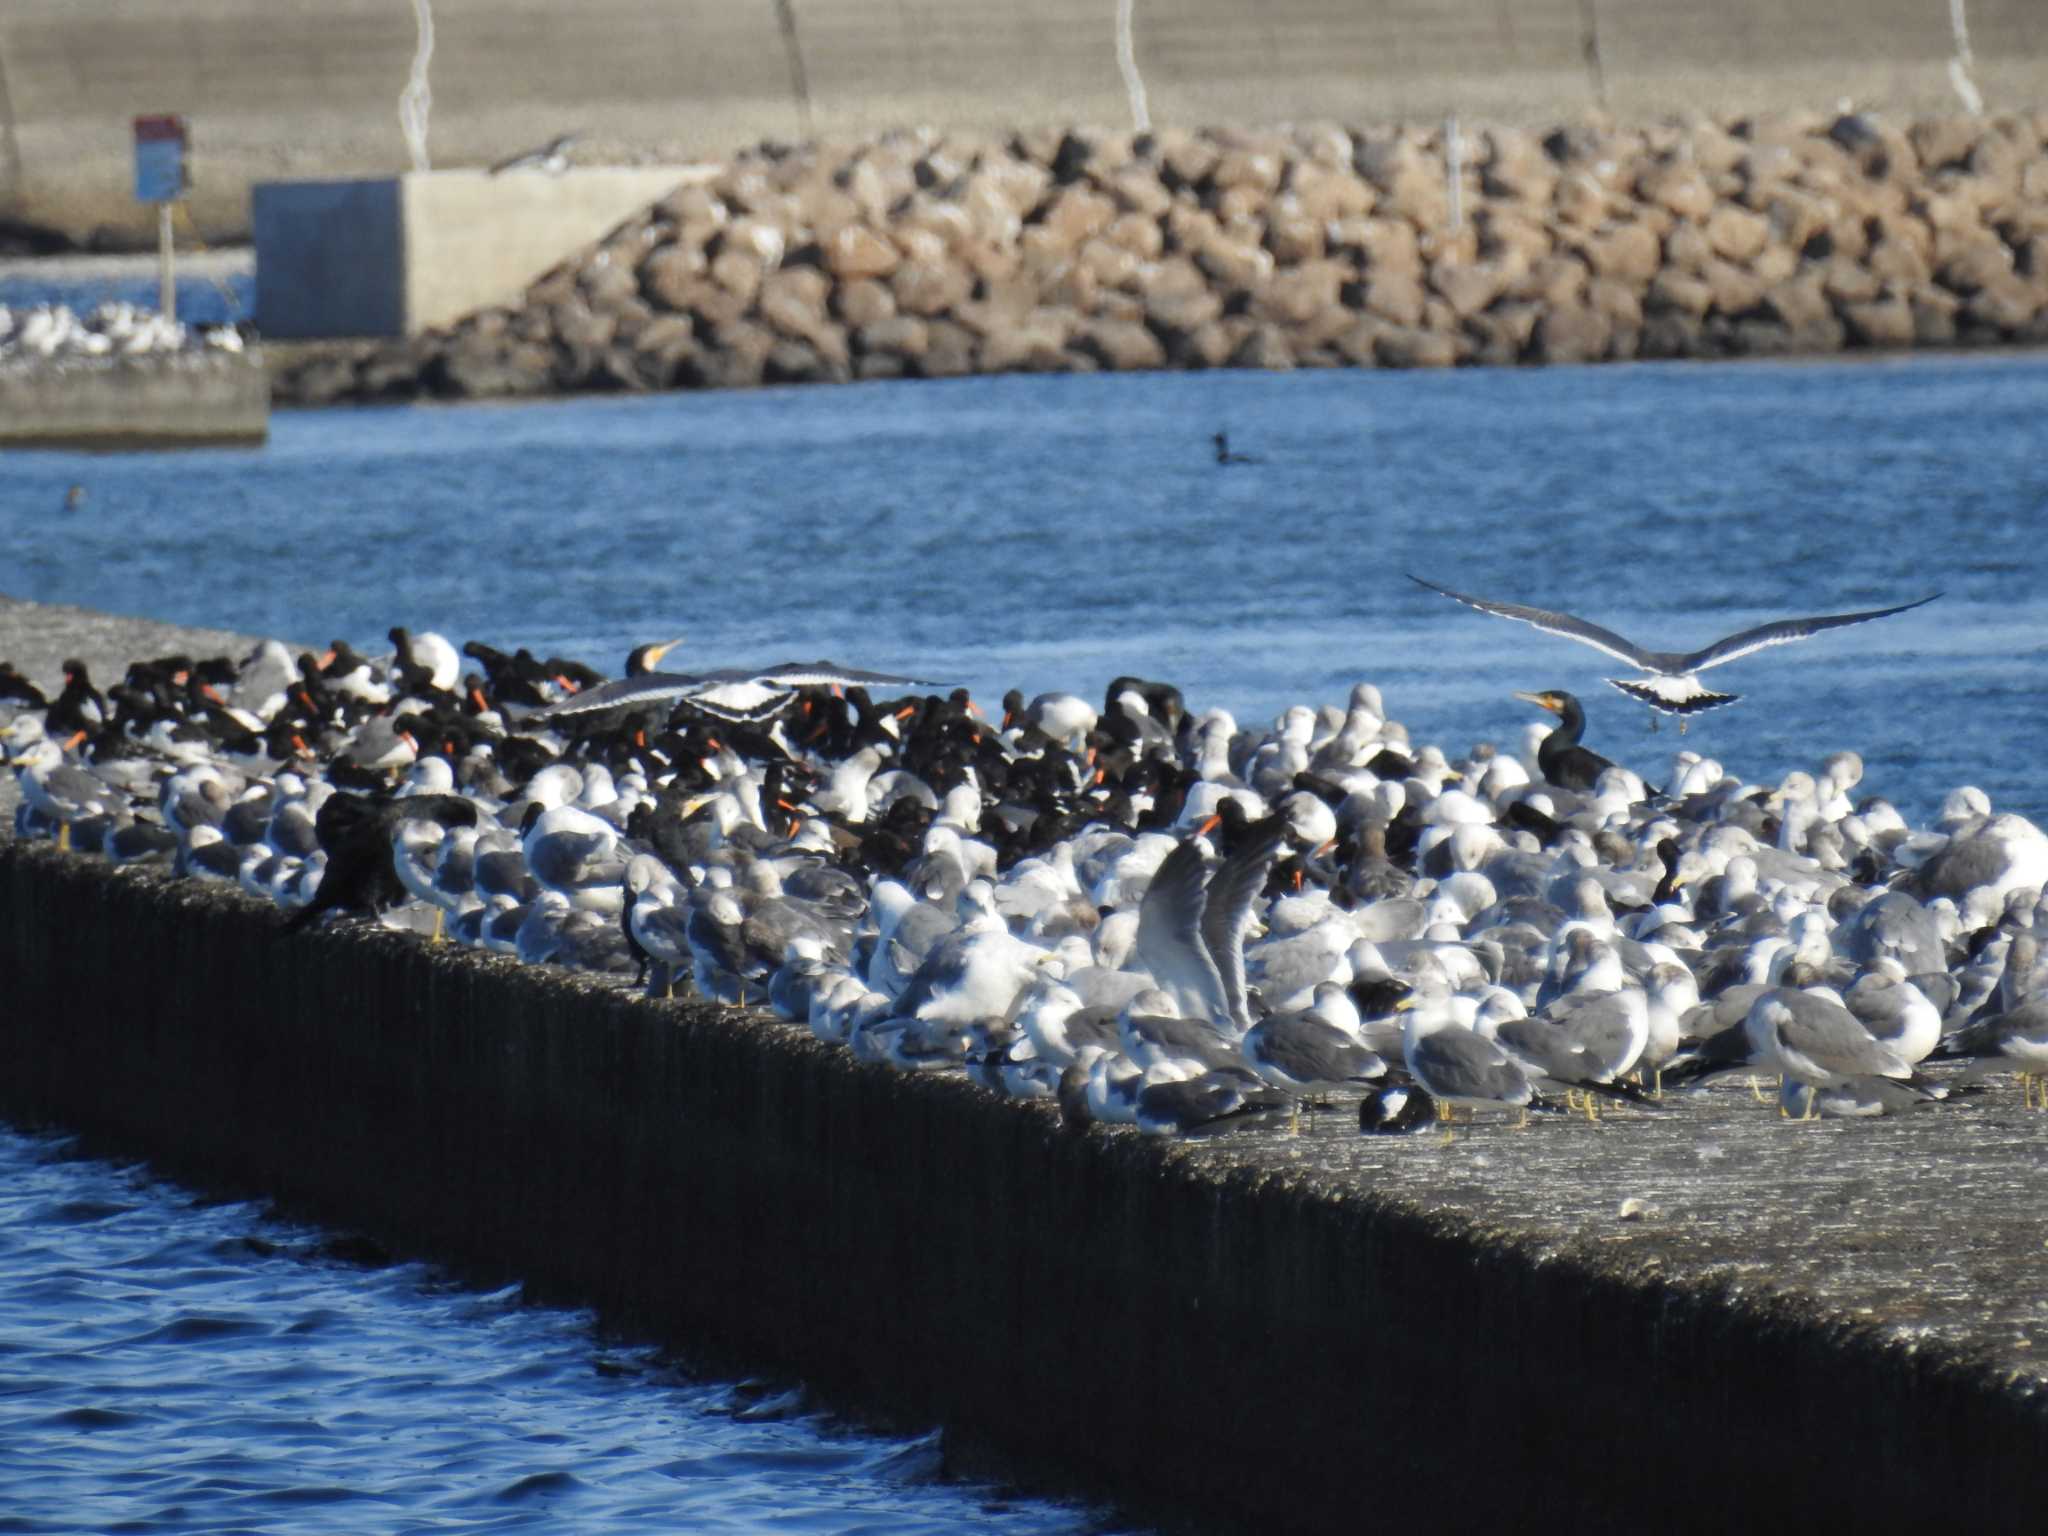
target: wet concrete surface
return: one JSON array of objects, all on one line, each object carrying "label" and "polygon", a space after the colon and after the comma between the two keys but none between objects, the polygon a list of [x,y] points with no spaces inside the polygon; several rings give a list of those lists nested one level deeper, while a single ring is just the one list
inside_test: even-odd
[{"label": "wet concrete surface", "polygon": [[[286,940],[273,913],[237,891],[105,867],[42,847],[0,848],[0,1109],[77,1124],[198,1176],[252,1185],[434,1254],[521,1274],[666,1339],[798,1371],[859,1401],[942,1422],[1139,1504],[1187,1510],[1220,1527],[1314,1530],[1440,1510],[1447,1491],[1482,1482],[1498,1513],[1698,1529],[1832,1514],[1886,1530],[1967,1510],[1987,1529],[2036,1518],[2048,1493],[2048,1114],[2024,1110],[2016,1083],[1884,1121],[1787,1122],[1736,1079],[1646,1111],[1366,1139],[1345,1110],[1204,1141],[1153,1141],[1127,1131],[1067,1132],[1049,1109],[1003,1103],[963,1080],[860,1067],[799,1029],[727,1009],[647,1002],[613,985],[352,926]],[[53,655],[114,658],[194,647],[201,633],[0,604],[0,655],[27,667],[24,627]]]}]

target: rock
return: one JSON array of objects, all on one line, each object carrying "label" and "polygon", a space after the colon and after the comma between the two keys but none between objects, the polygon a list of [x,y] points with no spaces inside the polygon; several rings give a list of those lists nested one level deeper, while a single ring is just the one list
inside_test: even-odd
[{"label": "rock", "polygon": [[1291,194],[1284,194],[1275,200],[1267,218],[1266,245],[1280,265],[1284,267],[1321,258],[1324,253],[1326,223],[1309,215]]},{"label": "rock", "polygon": [[1984,233],[1965,242],[1961,242],[1941,260],[1935,275],[1944,286],[1964,296],[1972,295],[1983,289],[2000,284],[2012,276],[2011,250],[1995,236]]},{"label": "rock", "polygon": [[900,379],[909,375],[911,366],[898,354],[884,352],[857,354],[854,363],[854,377],[863,381]]},{"label": "rock", "polygon": [[1132,165],[1120,169],[1104,185],[1123,212],[1118,217],[1136,216],[1155,225],[1173,204],[1173,194],[1161,181],[1156,171],[1150,166]]},{"label": "rock", "polygon": [[1899,348],[1911,346],[1916,338],[1913,308],[1901,297],[1887,297],[1866,302],[1853,302],[1842,305],[1841,314],[1848,336],[1857,345],[1879,348]]},{"label": "rock", "polygon": [[991,334],[982,341],[980,360],[982,370],[990,372],[1024,371],[1031,372],[1060,372],[1071,368],[1072,356],[1065,345],[1070,328],[1063,312],[1039,308],[1023,323]]},{"label": "rock", "polygon": [[1705,315],[1714,302],[1714,290],[1704,279],[1667,267],[1652,280],[1644,305],[1645,312],[1676,311],[1696,319]]},{"label": "rock", "polygon": [[1351,172],[1348,165],[1337,168],[1302,161],[1295,166],[1288,184],[1288,193],[1306,217],[1325,227],[1341,220],[1366,216],[1372,212],[1377,198],[1371,186]]},{"label": "rock", "polygon": [[657,216],[675,224],[685,234],[694,231],[707,234],[722,228],[730,221],[731,213],[725,202],[703,184],[693,184],[677,188],[656,204],[653,211]]},{"label": "rock", "polygon": [[1120,371],[1155,369],[1165,365],[1165,352],[1159,340],[1141,324],[1097,319],[1083,324],[1075,330],[1072,346],[1093,358],[1105,369]]},{"label": "rock", "polygon": [[892,276],[890,286],[899,312],[930,317],[942,315],[969,298],[971,284],[962,268],[949,262],[905,261]]},{"label": "rock", "polygon": [[1967,165],[1984,131],[1981,121],[1973,118],[1957,116],[1945,118],[1926,118],[1914,122],[1908,131],[1907,137],[1924,172],[1932,172],[1950,166],[1963,167]]},{"label": "rock", "polygon": [[836,231],[825,243],[827,269],[843,281],[886,277],[895,271],[900,259],[898,250],[892,242],[877,232],[857,224],[848,224]]},{"label": "rock", "polygon": [[888,351],[907,359],[922,358],[929,348],[929,327],[926,321],[914,316],[895,315],[864,324],[852,333],[854,348],[860,352]]},{"label": "rock", "polygon": [[1291,370],[1295,365],[1295,355],[1281,329],[1270,323],[1258,323],[1234,351],[1229,364],[1234,367],[1278,371]]},{"label": "rock", "polygon": [[945,320],[935,320],[928,323],[926,352],[914,365],[914,370],[921,378],[965,377],[976,369],[976,337],[958,324]]},{"label": "rock", "polygon": [[716,388],[740,388],[756,386],[763,381],[769,355],[777,343],[777,338],[765,328],[742,320],[736,320],[719,326],[699,349],[696,359],[696,367],[706,386]]},{"label": "rock", "polygon": [[1261,194],[1271,194],[1280,186],[1283,164],[1277,154],[1261,150],[1235,149],[1225,152],[1218,160],[1209,178],[1211,185],[1219,189],[1250,188]]},{"label": "rock", "polygon": [[1570,305],[1550,308],[1538,320],[1532,337],[1531,352],[1533,360],[1548,363],[1582,363],[1596,361],[1605,355],[1611,328],[1605,317],[1589,307]]},{"label": "rock", "polygon": [[1063,184],[1077,181],[1086,170],[1094,154],[1094,147],[1087,138],[1076,132],[1069,131],[1063,134],[1051,159],[1049,168],[1055,181]]},{"label": "rock", "polygon": [[1636,186],[1638,196],[1686,220],[1703,221],[1715,206],[1715,196],[1699,168],[1688,159],[1659,164],[1639,175]]},{"label": "rock", "polygon": [[785,338],[774,344],[763,364],[763,381],[769,383],[823,383],[842,382],[851,377],[850,366],[826,359],[806,342]]},{"label": "rock", "polygon": [[1554,242],[1551,230],[1534,217],[1514,209],[1485,208],[1481,210],[1476,222],[1480,237],[1480,254],[1497,262],[1510,281],[1517,279],[1538,262],[1554,254]]},{"label": "rock", "polygon": [[1909,301],[1913,317],[1916,344],[1938,346],[1952,344],[1957,336],[1956,318],[1961,302],[1939,288],[1929,287],[1915,291]]},{"label": "rock", "polygon": [[1882,281],[1866,267],[1850,260],[1838,257],[1827,262],[1821,270],[1821,281],[1824,293],[1837,307],[1850,303],[1864,303],[1877,299],[1882,289]]},{"label": "rock", "polygon": [[620,299],[606,310],[614,319],[613,339],[615,343],[636,344],[639,333],[657,317],[652,308],[635,295]]},{"label": "rock", "polygon": [[1497,127],[1486,130],[1484,151],[1480,158],[1482,190],[1486,196],[1538,210],[1552,201],[1558,180],[1557,164],[1526,131]]},{"label": "rock", "polygon": [[1110,288],[1134,287],[1140,273],[1147,264],[1134,253],[1101,239],[1085,242],[1078,254],[1078,263],[1089,275],[1097,286]]},{"label": "rock", "polygon": [[1418,237],[1414,228],[1403,220],[1372,217],[1347,222],[1342,227],[1341,244],[1356,249],[1369,277],[1397,274],[1419,279],[1424,268]]},{"label": "rock", "polygon": [[1596,275],[1628,283],[1640,288],[1645,287],[1661,267],[1663,253],[1660,238],[1644,222],[1622,223],[1596,233],[1584,241],[1581,250],[1587,264]]},{"label": "rock", "polygon": [[1250,184],[1216,190],[1213,194],[1212,211],[1226,233],[1250,240],[1263,241],[1271,195],[1264,189]]},{"label": "rock", "polygon": [[1907,240],[1887,238],[1873,245],[1864,259],[1865,266],[1875,277],[1903,288],[1919,287],[1931,281],[1931,269],[1920,249]]},{"label": "rock", "polygon": [[848,327],[857,328],[894,316],[898,312],[893,293],[888,286],[873,279],[857,279],[837,286],[833,296],[833,305],[838,316]]},{"label": "rock", "polygon": [[1639,355],[1648,358],[1687,358],[1703,355],[1705,348],[1702,325],[1697,319],[1680,311],[1667,310],[1646,316],[1644,329],[1639,345]]},{"label": "rock", "polygon": [[1729,260],[1741,262],[1750,260],[1762,251],[1770,233],[1770,223],[1760,215],[1731,204],[1717,206],[1706,222],[1705,233],[1709,244],[1717,254]]},{"label": "rock", "polygon": [[1148,323],[1167,332],[1193,332],[1220,317],[1223,301],[1211,288],[1201,271],[1185,258],[1173,257],[1153,265],[1140,274],[1139,287]]},{"label": "rock", "polygon": [[1803,251],[1814,238],[1828,228],[1837,211],[1832,201],[1787,186],[1775,191],[1761,211],[1767,222],[1772,239],[1794,251]]},{"label": "rock", "polygon": [[1194,251],[1194,259],[1204,272],[1226,289],[1237,291],[1258,288],[1272,274],[1275,264],[1271,254],[1260,246],[1218,231]]},{"label": "rock", "polygon": [[706,269],[706,262],[701,249],[675,244],[656,247],[644,259],[638,271],[641,292],[655,308],[676,311],[689,309],[692,296]]},{"label": "rock", "polygon": [[597,309],[610,308],[624,298],[637,296],[639,289],[638,277],[634,266],[615,258],[610,252],[601,250],[579,272],[578,281],[587,302]]},{"label": "rock", "polygon": [[1583,301],[1590,278],[1590,271],[1583,261],[1569,254],[1556,254],[1534,263],[1526,273],[1512,284],[1509,291],[1514,297],[1545,305],[1577,304]]},{"label": "rock", "polygon": [[1354,152],[1354,165],[1359,175],[1376,189],[1378,208],[1406,219],[1416,229],[1442,228],[1448,217],[1448,198],[1442,157],[1425,153],[1411,132],[1399,132],[1390,137],[1361,139]]},{"label": "rock", "polygon": [[2009,275],[1988,283],[1967,297],[1962,306],[1961,315],[1974,325],[2009,339],[2016,338],[2028,329],[2041,307],[2039,300],[2018,277]]},{"label": "rock", "polygon": [[1457,344],[1449,335],[1403,326],[1388,326],[1377,331],[1373,339],[1374,355],[1381,366],[1396,368],[1429,368],[1454,366],[1457,360]]},{"label": "rock", "polygon": [[1508,288],[1508,279],[1496,264],[1484,262],[1474,263],[1440,260],[1432,264],[1429,275],[1430,286],[1448,303],[1453,312],[1462,319],[1482,311]]},{"label": "rock", "polygon": [[1175,365],[1192,368],[1217,368],[1227,365],[1237,343],[1223,325],[1212,321],[1174,337],[1169,344],[1169,354]]},{"label": "rock", "polygon": [[1054,240],[1059,248],[1066,251],[1076,250],[1083,242],[1104,230],[1118,214],[1117,206],[1110,198],[1086,186],[1066,186],[1057,193],[1036,221]]},{"label": "rock", "polygon": [[1398,272],[1373,273],[1366,286],[1365,310],[1400,328],[1412,329],[1421,325],[1426,295],[1421,282],[1415,275]]},{"label": "rock", "polygon": [[1214,144],[1203,138],[1181,131],[1169,131],[1161,135],[1162,182],[1171,190],[1183,187],[1200,187],[1207,183],[1221,157],[1220,152]]},{"label": "rock", "polygon": [[726,245],[710,261],[709,275],[713,283],[744,305],[751,305],[758,293],[765,271],[764,264],[753,249]]},{"label": "rock", "polygon": [[829,325],[827,306],[830,284],[824,273],[815,268],[799,267],[780,270],[764,279],[756,307],[759,316],[785,337],[813,342]]},{"label": "rock", "polygon": [[1321,313],[1338,307],[1340,290],[1346,270],[1334,261],[1317,261],[1274,274],[1253,296],[1250,312],[1254,319],[1284,326],[1300,326]]},{"label": "rock", "polygon": [[596,352],[608,345],[612,339],[616,324],[614,316],[593,311],[578,297],[553,305],[552,324],[554,334],[560,342],[572,348]]},{"label": "rock", "polygon": [[1164,233],[1157,218],[1134,212],[1118,215],[1102,233],[1102,239],[1147,261],[1156,261],[1164,248]]},{"label": "rock", "polygon": [[1566,227],[1590,230],[1608,220],[1611,215],[1620,211],[1600,182],[1584,171],[1574,170],[1559,179],[1553,197],[1553,206],[1558,221]]}]

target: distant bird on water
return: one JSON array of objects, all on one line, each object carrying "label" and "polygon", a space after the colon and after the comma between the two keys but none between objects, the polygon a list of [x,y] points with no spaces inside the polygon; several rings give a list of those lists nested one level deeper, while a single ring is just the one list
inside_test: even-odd
[{"label": "distant bird on water", "polygon": [[1438,586],[1411,574],[1409,578],[1421,586],[1483,612],[1523,622],[1545,632],[1576,640],[1632,665],[1649,675],[1638,679],[1605,679],[1613,688],[1659,712],[1685,717],[1738,701],[1739,695],[1711,691],[1699,683],[1696,673],[1769,647],[1808,638],[1824,630],[1852,625],[1907,611],[1933,601],[1940,593],[1916,601],[1882,609],[1835,615],[1784,619],[1743,630],[1691,652],[1654,651],[1642,648],[1609,630],[1567,613],[1479,598]]},{"label": "distant bird on water", "polygon": [[1261,462],[1256,456],[1233,452],[1229,447],[1227,433],[1218,430],[1213,436],[1217,465],[1249,465]]},{"label": "distant bird on water", "polygon": [[578,140],[578,135],[570,132],[554,137],[543,147],[522,152],[499,162],[490,168],[489,174],[495,176],[517,170],[537,170],[550,175],[560,175],[569,167],[568,152]]}]

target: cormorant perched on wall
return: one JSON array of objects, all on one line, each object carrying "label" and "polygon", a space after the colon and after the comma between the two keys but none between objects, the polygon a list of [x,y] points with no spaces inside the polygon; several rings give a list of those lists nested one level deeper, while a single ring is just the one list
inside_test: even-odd
[{"label": "cormorant perched on wall", "polygon": [[1516,692],[1514,698],[1534,704],[1560,717],[1560,723],[1543,741],[1538,752],[1538,766],[1544,778],[1555,786],[1579,792],[1591,791],[1601,773],[1615,764],[1580,744],[1585,724],[1584,710],[1574,695],[1557,689],[1538,693]]}]

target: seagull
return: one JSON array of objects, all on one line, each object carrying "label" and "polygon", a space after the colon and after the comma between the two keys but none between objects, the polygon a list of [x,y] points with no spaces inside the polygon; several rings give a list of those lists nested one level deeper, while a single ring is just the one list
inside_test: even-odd
[{"label": "seagull", "polygon": [[1740,695],[1715,692],[1700,685],[1696,673],[1769,647],[1809,638],[1824,630],[1856,624],[1900,613],[1932,602],[1940,593],[1912,602],[1871,611],[1780,620],[1739,631],[1692,652],[1651,651],[1638,646],[1611,631],[1570,614],[1510,603],[1492,601],[1445,589],[1410,573],[1410,579],[1419,585],[1485,613],[1521,621],[1543,631],[1579,641],[1638,668],[1649,676],[1638,679],[1606,679],[1610,686],[1658,711],[1682,718],[1736,702]]},{"label": "seagull", "polygon": [[568,167],[568,152],[579,139],[576,133],[566,133],[554,137],[543,147],[522,152],[499,162],[491,167],[488,174],[494,176],[517,170],[537,170],[550,175],[561,175]]},{"label": "seagull", "polygon": [[781,712],[803,687],[937,687],[936,683],[817,661],[783,663],[763,669],[730,668],[692,674],[651,671],[586,688],[566,699],[528,714],[527,722],[543,723],[604,710],[662,702],[687,703],[705,714],[730,721],[763,721]]}]

